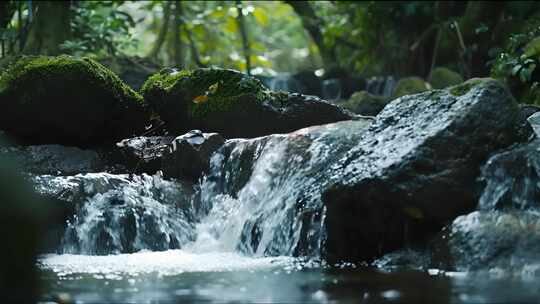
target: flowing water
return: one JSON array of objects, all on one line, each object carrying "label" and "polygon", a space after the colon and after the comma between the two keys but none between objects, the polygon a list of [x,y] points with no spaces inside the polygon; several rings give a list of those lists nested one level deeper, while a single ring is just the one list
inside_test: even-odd
[{"label": "flowing water", "polygon": [[[371,265],[326,265],[321,259],[322,245],[325,239],[324,228],[325,211],[320,198],[321,189],[332,178],[325,174],[334,162],[348,152],[360,134],[348,130],[366,122],[350,121],[337,127],[330,125],[302,130],[286,135],[275,135],[249,140],[230,140],[212,158],[210,172],[196,185],[163,179],[160,175],[116,175],[105,173],[82,174],[73,176],[33,176],[32,180],[38,191],[60,197],[72,204],[76,215],[69,220],[57,252],[40,256],[39,263],[43,285],[42,302],[106,303],[110,302],[173,303],[205,302],[214,303],[271,302],[288,303],[483,303],[536,302],[540,295],[540,268],[521,268],[517,271],[507,267],[450,272],[441,271],[419,262],[412,268],[396,266],[395,258],[385,257]],[[492,173],[487,166],[483,173],[493,198],[485,192],[481,200],[481,210],[488,208],[502,190],[495,185],[507,185],[504,172]],[[472,227],[474,213],[456,220],[456,227]],[[531,183],[531,178],[524,178],[523,183]]]}]

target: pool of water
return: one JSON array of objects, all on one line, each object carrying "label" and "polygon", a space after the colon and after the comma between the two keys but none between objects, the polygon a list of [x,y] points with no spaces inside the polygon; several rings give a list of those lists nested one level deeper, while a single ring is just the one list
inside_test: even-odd
[{"label": "pool of water", "polygon": [[445,272],[432,269],[426,271],[404,270],[383,271],[379,269],[349,265],[329,267],[317,262],[300,260],[288,257],[253,258],[231,253],[211,253],[199,254],[178,250],[102,256],[68,255],[46,255],[41,257],[39,262],[44,292],[41,296],[41,302],[84,303],[190,303],[194,302],[217,303],[384,303],[537,303],[540,296],[540,281],[536,273],[516,273],[495,270],[475,273]]}]

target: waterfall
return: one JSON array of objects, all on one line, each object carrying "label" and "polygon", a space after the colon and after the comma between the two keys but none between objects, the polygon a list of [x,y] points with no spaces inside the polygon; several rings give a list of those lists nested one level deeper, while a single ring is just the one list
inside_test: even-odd
[{"label": "waterfall", "polygon": [[161,176],[150,176],[144,174],[140,176],[118,175],[103,173],[95,173],[72,176],[37,176],[32,179],[39,193],[57,196],[74,205],[75,214],[68,222],[64,235],[60,252],[65,253],[92,254],[113,254],[138,251],[143,249],[162,250],[178,248],[194,239],[194,233],[191,213],[191,193],[185,185],[176,182],[163,180]]},{"label": "waterfall", "polygon": [[283,73],[284,74],[279,74],[271,78],[265,82],[266,86],[273,91],[283,91],[297,93],[301,93],[305,91],[301,83],[293,77],[291,75]]},{"label": "waterfall", "polygon": [[371,94],[386,97],[390,97],[392,94],[397,82],[393,76],[382,76],[378,77],[373,77],[367,80],[366,91]]},{"label": "waterfall", "polygon": [[249,255],[261,256],[276,255],[298,255],[319,256],[324,237],[324,228],[325,210],[322,204],[320,194],[330,179],[325,173],[334,161],[345,154],[353,145],[359,132],[351,132],[351,127],[366,123],[358,120],[309,128],[285,135],[274,135],[248,140],[240,139],[230,140],[212,159],[210,173],[201,184],[201,204],[207,213],[196,228],[197,239],[189,248],[197,252],[216,251],[239,251]]},{"label": "waterfall", "polygon": [[332,177],[328,175],[332,166],[354,146],[363,132],[358,131],[370,124],[368,120],[357,120],[312,127],[287,134],[278,134],[252,139],[231,139],[211,157],[210,171],[196,186],[175,180],[164,180],[161,175],[116,175],[105,173],[80,174],[73,176],[55,176],[45,175],[33,177],[33,182],[39,193],[55,196],[73,205],[76,214],[69,220],[64,234],[61,252],[79,254],[111,254],[128,253],[143,250],[156,250],[181,249],[196,253],[227,252],[239,252],[251,256],[302,256],[319,257],[325,237],[324,233],[325,211],[321,197]]}]

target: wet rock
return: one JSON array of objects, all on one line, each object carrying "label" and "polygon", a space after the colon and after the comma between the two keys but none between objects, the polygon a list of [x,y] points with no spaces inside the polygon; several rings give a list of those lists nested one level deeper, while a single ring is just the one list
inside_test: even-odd
[{"label": "wet rock", "polygon": [[68,56],[49,57],[41,56],[23,56],[15,60],[0,74],[0,128],[11,136],[25,144],[59,144],[71,146],[86,147],[109,144],[143,131],[147,120],[147,116],[142,97],[128,87],[112,72],[90,58],[79,59]]},{"label": "wet rock", "polygon": [[325,189],[322,198],[327,210],[327,228],[326,255],[329,260],[365,260],[401,247],[407,241],[414,242],[439,229],[457,216],[472,211],[476,206],[478,197],[475,187],[475,180],[479,176],[481,164],[491,153],[512,143],[515,139],[515,125],[519,110],[516,102],[504,86],[493,79],[475,79],[458,86],[440,91],[432,91],[400,98],[387,105],[352,149],[333,166],[331,185]]},{"label": "wet rock", "polygon": [[68,147],[57,145],[41,145],[37,146],[22,146],[0,147],[0,155],[11,158],[17,165],[21,172],[36,174],[63,175],[72,175],[80,173],[99,172],[105,170],[106,164],[98,152],[90,150],[84,150],[74,147]]},{"label": "wet rock", "polygon": [[517,211],[477,211],[458,217],[447,229],[444,235],[452,267],[459,271],[497,269],[509,271],[521,271],[528,267],[537,267],[540,256],[540,214],[535,211]]},{"label": "wet rock", "polygon": [[119,152],[119,162],[123,164],[127,167],[129,172],[136,173],[146,173],[153,174],[162,169],[162,158],[165,152],[169,150],[169,146],[175,138],[171,136],[153,136],[151,137],[137,137],[123,140],[117,144]]},{"label": "wet rock", "polygon": [[175,249],[194,239],[193,220],[190,213],[190,201],[193,191],[192,184],[163,180],[159,175],[115,175],[104,173],[90,173],[72,176],[58,177],[47,175],[33,176],[31,180],[37,193],[56,200],[72,210],[67,226],[61,234],[61,245],[58,250],[64,253],[91,254],[107,254],[128,253],[144,249],[155,250]]},{"label": "wet rock", "polygon": [[180,178],[187,179],[193,181],[197,181],[203,174],[208,172],[210,164],[210,159],[213,153],[221,147],[225,141],[223,137],[216,133],[203,133],[199,130],[193,130],[185,134],[174,139],[168,150],[163,157],[162,164],[163,172],[165,177]]},{"label": "wet rock", "polygon": [[344,108],[356,114],[367,116],[375,116],[390,102],[390,98],[372,95],[365,91],[361,91],[353,94],[346,102],[339,104]]},{"label": "wet rock", "polygon": [[428,81],[434,89],[441,89],[460,84],[464,82],[463,77],[459,74],[447,68],[443,67],[438,67],[433,70],[428,78]]},{"label": "wet rock", "polygon": [[482,210],[492,210],[504,208],[514,208],[521,209],[536,208],[540,207],[540,186],[538,174],[540,171],[540,140],[537,139],[529,143],[515,145],[492,156],[482,168],[482,174],[480,180],[484,186],[479,202],[478,208]]},{"label": "wet rock", "polygon": [[518,126],[518,130],[521,139],[521,141],[525,141],[534,137],[538,138],[540,133],[540,114],[536,113],[540,111],[540,107],[532,105],[521,105],[520,122]]},{"label": "wet rock", "polygon": [[302,85],[302,91],[298,93],[301,93],[307,95],[321,96],[322,92],[321,79],[316,75],[314,71],[301,71],[291,76],[295,79]]},{"label": "wet rock", "polygon": [[166,128],[172,133],[181,134],[190,130],[199,129],[205,132],[218,132],[227,138],[254,137],[276,133],[286,133],[303,127],[350,119],[352,114],[322,100],[315,97],[281,92],[271,92],[256,79],[232,70],[216,69],[200,69],[191,71],[164,70],[150,77],[142,88],[142,92],[145,98],[166,124]]}]

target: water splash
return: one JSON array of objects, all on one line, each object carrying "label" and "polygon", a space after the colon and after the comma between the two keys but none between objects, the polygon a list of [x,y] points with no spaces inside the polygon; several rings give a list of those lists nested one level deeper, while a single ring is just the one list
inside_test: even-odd
[{"label": "water splash", "polygon": [[368,125],[363,121],[350,121],[309,128],[285,135],[274,135],[248,140],[230,140],[212,159],[210,173],[201,186],[201,208],[208,212],[197,227],[197,241],[187,248],[196,252],[219,251],[233,251],[238,250],[246,254],[257,256],[300,255],[318,256],[324,239],[324,223],[325,213],[320,196],[329,179],[326,173],[335,160],[344,155],[353,145],[360,132],[351,132],[351,128],[357,131],[359,125]]},{"label": "water splash", "polygon": [[192,220],[190,216],[192,193],[188,186],[176,182],[163,180],[159,175],[152,176],[146,175],[134,176],[97,173],[64,177],[46,176],[39,176],[32,178],[38,192],[55,196],[75,205],[76,214],[69,221],[64,236],[61,252],[66,253],[95,254],[116,254],[146,249],[155,250],[162,250],[178,248],[194,239]]}]

